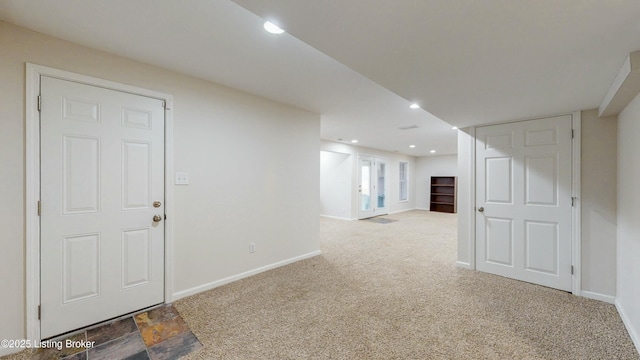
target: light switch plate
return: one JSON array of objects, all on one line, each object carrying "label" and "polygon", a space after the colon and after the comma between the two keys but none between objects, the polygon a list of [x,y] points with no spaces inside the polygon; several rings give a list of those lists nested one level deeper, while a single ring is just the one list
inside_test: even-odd
[{"label": "light switch plate", "polygon": [[189,183],[189,174],[187,173],[181,172],[177,172],[175,175],[175,184],[178,185],[188,185]]}]

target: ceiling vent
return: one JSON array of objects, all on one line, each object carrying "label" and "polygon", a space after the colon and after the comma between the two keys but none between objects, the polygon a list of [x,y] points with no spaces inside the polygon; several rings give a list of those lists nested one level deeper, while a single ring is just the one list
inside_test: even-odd
[{"label": "ceiling vent", "polygon": [[398,129],[403,130],[407,130],[419,128],[419,126],[417,125],[410,125],[408,126],[404,126],[398,127]]}]

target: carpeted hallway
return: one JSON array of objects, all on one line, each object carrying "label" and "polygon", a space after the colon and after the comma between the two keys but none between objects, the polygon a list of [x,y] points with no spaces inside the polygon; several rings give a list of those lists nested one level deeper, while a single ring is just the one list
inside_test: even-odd
[{"label": "carpeted hallway", "polygon": [[456,215],[413,211],[385,217],[397,221],[384,224],[367,221],[344,221],[321,218],[320,230],[322,255],[249,278],[178,301],[175,306],[205,347],[189,355],[185,359],[640,359],[613,305],[574,296],[564,292],[455,267]]}]

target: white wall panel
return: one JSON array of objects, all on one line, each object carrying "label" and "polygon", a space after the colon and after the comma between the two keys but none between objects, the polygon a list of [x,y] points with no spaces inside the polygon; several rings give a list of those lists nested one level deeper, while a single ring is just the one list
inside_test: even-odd
[{"label": "white wall panel", "polygon": [[557,206],[559,189],[558,178],[558,162],[557,155],[554,154],[550,155],[544,155],[526,156],[525,161],[525,203],[529,205],[534,205]]},{"label": "white wall panel", "polygon": [[150,281],[151,271],[151,233],[149,228],[137,229],[127,230],[122,232],[122,289],[147,283]]},{"label": "white wall panel", "polygon": [[513,223],[511,219],[504,219],[487,217],[486,224],[486,251],[485,258],[487,262],[509,266],[513,266],[513,234]]},{"label": "white wall panel", "polygon": [[63,98],[63,117],[65,120],[80,121],[91,123],[100,123],[100,103],[91,102],[86,100],[77,99]]},{"label": "white wall panel", "polygon": [[100,142],[99,138],[65,135],[63,141],[63,214],[76,214],[98,212],[100,209]]},{"label": "white wall panel", "polygon": [[68,236],[63,239],[63,255],[62,259],[63,279],[63,302],[67,303],[88,298],[99,294],[100,285],[99,281],[100,277],[100,234],[89,234],[73,236]]},{"label": "white wall panel", "polygon": [[145,142],[123,141],[122,146],[122,210],[131,210],[149,208],[153,200],[151,200],[151,173],[152,169],[151,164],[151,144]]},{"label": "white wall panel", "polygon": [[511,132],[507,132],[503,134],[487,135],[484,140],[485,149],[509,149],[513,147],[513,138],[514,134]]},{"label": "white wall panel", "polygon": [[525,225],[524,229],[525,233],[525,269],[542,272],[554,275],[558,275],[558,249],[559,245],[558,238],[558,224],[554,223],[533,221],[525,221]]},{"label": "white wall panel", "polygon": [[493,203],[513,203],[513,169],[512,160],[509,156],[502,158],[490,158],[486,159],[485,167],[486,201],[484,202]]},{"label": "white wall panel", "polygon": [[134,109],[124,108],[122,110],[122,126],[126,127],[143,129],[148,130],[152,130],[152,112],[148,111]]},{"label": "white wall panel", "polygon": [[552,145],[558,144],[558,130],[555,126],[547,129],[531,130],[525,131],[525,147],[539,146]]}]

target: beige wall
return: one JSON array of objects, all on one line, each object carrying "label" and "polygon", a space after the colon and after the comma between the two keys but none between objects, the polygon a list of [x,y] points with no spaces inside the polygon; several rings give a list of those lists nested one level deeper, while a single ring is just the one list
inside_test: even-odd
[{"label": "beige wall", "polygon": [[[0,288],[2,292],[0,299],[0,339],[20,339],[24,337],[24,322],[25,287],[24,270],[25,262],[24,251],[25,243],[24,232],[24,156],[24,127],[23,106],[25,76],[24,65],[17,62],[16,55],[7,50],[6,43],[10,41],[13,31],[0,21],[0,129],[0,198]],[[5,350],[0,348],[0,354]]]},{"label": "beige wall", "polygon": [[320,151],[320,161],[321,165],[320,172],[320,214],[323,216],[342,219],[351,219],[351,203],[352,189],[353,155],[329,151]]},{"label": "beige wall", "polygon": [[616,160],[617,154],[617,118],[599,118],[597,109],[582,112],[581,157],[581,177],[582,255],[583,269],[581,274],[582,290],[615,298],[616,290],[616,205],[617,188],[616,184],[617,172]]},{"label": "beige wall", "polygon": [[618,115],[618,168],[617,227],[617,290],[616,304],[638,350],[640,351],[640,184],[640,94]]},{"label": "beige wall", "polygon": [[438,156],[428,156],[418,157],[416,161],[416,171],[415,169],[416,187],[415,197],[416,201],[416,208],[420,209],[429,210],[430,208],[430,182],[432,176],[458,176],[458,160],[457,155],[440,155]]},{"label": "beige wall", "polygon": [[[319,126],[320,116],[211,83],[73,44],[0,22],[0,244],[0,339],[19,339],[25,337],[25,272],[24,201],[25,191],[24,124],[25,62],[29,62],[167,93],[174,95],[174,171],[190,173],[190,185],[174,187],[174,292],[180,295],[203,289],[226,278],[318,251],[319,175]],[[249,254],[249,242],[256,242],[256,253]]]}]

